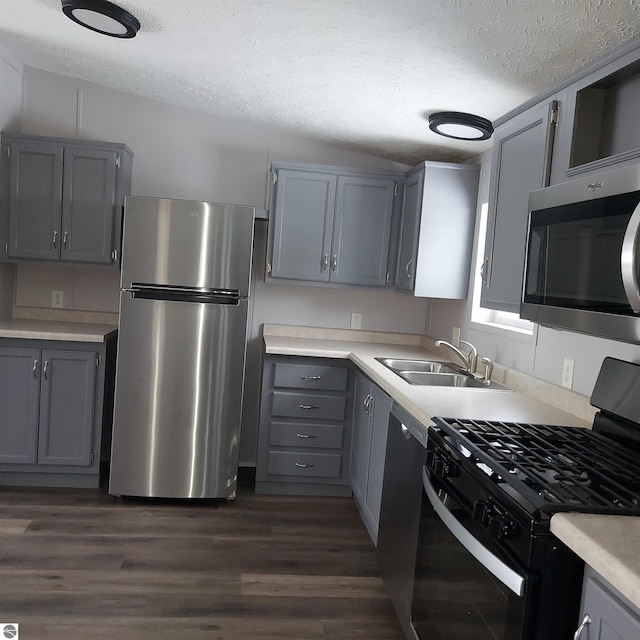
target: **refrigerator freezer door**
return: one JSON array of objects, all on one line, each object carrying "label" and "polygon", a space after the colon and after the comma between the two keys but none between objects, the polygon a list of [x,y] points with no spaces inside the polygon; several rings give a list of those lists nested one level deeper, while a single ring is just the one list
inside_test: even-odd
[{"label": "refrigerator freezer door", "polygon": [[248,301],[244,298],[235,305],[190,303],[141,299],[132,299],[129,293],[122,291],[110,484],[109,493],[117,495],[176,498],[230,498],[235,496],[245,354],[245,337]]},{"label": "refrigerator freezer door", "polygon": [[124,235],[122,263],[122,288],[129,289],[133,283],[199,287],[211,289],[237,290],[240,296],[248,296],[252,254],[254,208],[241,206],[191,201],[128,196],[125,200]]}]

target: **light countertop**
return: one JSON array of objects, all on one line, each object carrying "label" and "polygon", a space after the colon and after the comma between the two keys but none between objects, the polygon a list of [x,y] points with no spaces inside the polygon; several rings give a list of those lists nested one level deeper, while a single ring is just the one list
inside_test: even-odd
[{"label": "light countertop", "polygon": [[267,354],[289,355],[347,359],[352,361],[374,382],[426,427],[432,424],[431,418],[435,416],[529,422],[588,427],[589,423],[578,417],[537,400],[521,392],[471,388],[426,387],[409,384],[374,358],[378,357],[415,358],[443,361],[451,361],[451,353],[444,349],[433,352],[417,345],[360,342],[356,341],[270,335],[264,335],[265,349]]},{"label": "light countertop", "polygon": [[117,332],[117,325],[38,320],[10,319],[12,320],[0,321],[0,338],[12,338],[77,342],[101,343]]},{"label": "light countertop", "polygon": [[[303,328],[289,328],[266,325],[264,339],[266,353],[271,354],[347,359],[352,361],[372,380],[423,425],[429,426],[433,416],[533,422],[590,427],[593,421],[576,415],[552,406],[521,391],[503,391],[483,389],[428,387],[410,385],[375,359],[379,357],[410,358],[455,361],[455,356],[447,349],[432,350],[419,345],[425,341],[407,339],[398,344],[381,341],[380,335],[371,334],[371,342],[365,337],[354,341],[352,332],[305,332]],[[633,517],[568,513],[554,515],[551,521],[551,531],[636,605],[640,606],[640,554],[637,550],[637,542],[640,538],[640,518]],[[531,389],[535,388],[539,381],[531,378]],[[334,339],[342,334],[348,339]],[[508,377],[497,381],[509,383]],[[552,387],[549,394],[553,395],[557,392]]]},{"label": "light countertop", "polygon": [[640,607],[640,553],[638,549],[640,538],[640,518],[636,517],[608,515],[608,516],[577,513],[561,513],[553,516],[551,520],[551,531],[588,564],[607,580],[613,586],[626,596],[636,606]]}]

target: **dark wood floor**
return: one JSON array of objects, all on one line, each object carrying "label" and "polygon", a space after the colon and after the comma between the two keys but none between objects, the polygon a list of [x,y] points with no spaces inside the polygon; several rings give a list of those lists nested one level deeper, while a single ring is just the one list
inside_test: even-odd
[{"label": "dark wood floor", "polygon": [[351,499],[266,496],[254,496],[250,483],[245,483],[234,502],[196,504],[172,501],[117,500],[102,490],[49,490],[0,488],[0,623],[19,622],[21,640],[112,640],[116,638],[191,640],[326,639],[356,638],[402,640],[403,636],[376,569],[374,549]]}]

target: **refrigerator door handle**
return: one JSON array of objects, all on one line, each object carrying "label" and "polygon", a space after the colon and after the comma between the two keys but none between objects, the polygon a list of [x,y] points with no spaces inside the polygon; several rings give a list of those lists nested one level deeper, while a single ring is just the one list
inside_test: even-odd
[{"label": "refrigerator door handle", "polygon": [[228,290],[212,290],[200,288],[178,287],[163,285],[140,285],[135,283],[130,289],[125,289],[133,299],[161,300],[166,301],[237,305],[240,298],[238,291]]}]

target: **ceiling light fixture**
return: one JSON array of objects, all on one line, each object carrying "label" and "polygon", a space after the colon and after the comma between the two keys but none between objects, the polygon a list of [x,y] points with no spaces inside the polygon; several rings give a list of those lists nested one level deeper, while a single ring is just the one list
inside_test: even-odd
[{"label": "ceiling light fixture", "polygon": [[91,30],[102,34],[118,38],[134,38],[140,28],[140,23],[132,14],[106,0],[62,0],[62,9],[65,15],[78,24]]},{"label": "ceiling light fixture", "polygon": [[491,137],[494,130],[491,121],[476,115],[460,112],[437,112],[428,117],[429,127],[433,132],[446,137],[463,140],[485,140]]}]

